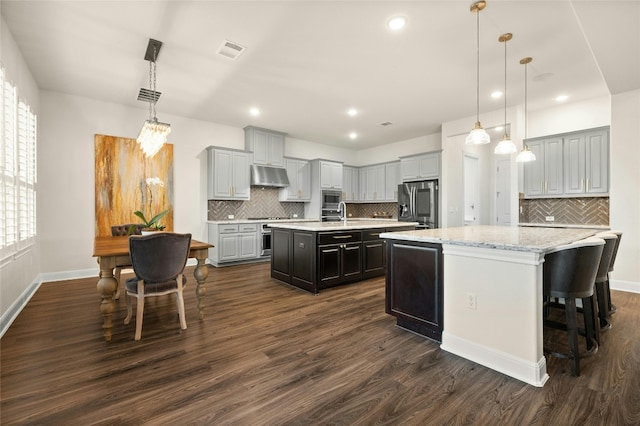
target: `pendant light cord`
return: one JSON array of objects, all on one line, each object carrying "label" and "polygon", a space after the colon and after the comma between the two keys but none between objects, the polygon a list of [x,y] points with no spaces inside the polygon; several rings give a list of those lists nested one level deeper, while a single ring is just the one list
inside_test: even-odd
[{"label": "pendant light cord", "polygon": [[508,136],[507,129],[507,43],[508,39],[507,38],[504,42],[505,47],[504,50],[504,134]]},{"label": "pendant light cord", "polygon": [[527,136],[527,123],[528,119],[527,108],[527,72],[528,62],[526,62],[525,65],[525,82],[524,111],[525,115],[524,126],[524,138],[526,142]]},{"label": "pendant light cord", "polygon": [[150,121],[157,121],[155,103],[156,105],[156,65],[157,49],[154,45],[153,59],[149,61],[149,80],[150,88],[152,92],[152,97],[149,103],[149,118],[153,120]]},{"label": "pendant light cord", "polygon": [[480,71],[480,49],[479,32],[480,34],[479,25],[480,20],[479,17],[481,8],[476,11],[477,17],[477,35],[476,40],[477,38],[477,83],[477,109],[476,107],[477,114],[477,118],[476,122],[479,122],[479,93]]}]

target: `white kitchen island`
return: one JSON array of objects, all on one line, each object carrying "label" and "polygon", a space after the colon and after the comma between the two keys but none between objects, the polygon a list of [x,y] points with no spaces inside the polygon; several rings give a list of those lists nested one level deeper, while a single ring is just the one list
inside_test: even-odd
[{"label": "white kitchen island", "polygon": [[569,229],[522,227],[471,226],[463,227],[383,233],[380,237],[392,243],[418,243],[441,244],[443,257],[443,324],[441,348],[535,386],[543,386],[548,377],[543,349],[543,327],[542,308],[543,302],[542,269],[545,253],[556,247],[594,235],[599,230],[589,229]]}]

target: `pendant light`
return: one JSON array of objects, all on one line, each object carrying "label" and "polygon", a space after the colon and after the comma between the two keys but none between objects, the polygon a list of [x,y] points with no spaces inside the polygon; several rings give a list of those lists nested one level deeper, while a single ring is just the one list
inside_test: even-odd
[{"label": "pendant light", "polygon": [[479,119],[479,98],[480,94],[479,89],[480,75],[480,52],[479,29],[479,19],[480,11],[486,7],[486,1],[481,0],[471,4],[470,11],[477,14],[477,89],[476,122],[473,130],[470,132],[465,141],[466,144],[486,144],[490,143],[490,137],[489,135],[482,126]]},{"label": "pendant light", "polygon": [[516,158],[516,162],[528,162],[535,161],[536,157],[526,144],[527,134],[527,65],[532,61],[532,57],[527,57],[520,60],[520,64],[525,65],[525,84],[524,111],[525,115],[524,128],[524,134],[523,147],[522,151],[518,154]]},{"label": "pendant light", "polygon": [[137,142],[147,157],[153,157],[167,141],[167,137],[171,130],[170,124],[159,122],[156,116],[156,110],[155,105],[161,94],[162,93],[156,91],[156,62],[160,47],[162,46],[162,42],[150,39],[144,59],[149,61],[149,91],[141,89],[138,99],[149,101],[149,119],[145,121],[141,129],[137,138]]},{"label": "pendant light", "polygon": [[504,86],[504,131],[503,140],[495,147],[494,152],[496,154],[511,154],[517,151],[515,144],[512,141],[507,132],[507,42],[513,38],[512,33],[505,33],[499,37],[499,42],[504,43],[505,60],[504,63],[504,77],[505,81]]}]

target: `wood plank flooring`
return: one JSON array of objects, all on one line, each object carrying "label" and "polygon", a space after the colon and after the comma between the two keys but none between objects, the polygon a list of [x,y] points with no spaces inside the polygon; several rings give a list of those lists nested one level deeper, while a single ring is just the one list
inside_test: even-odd
[{"label": "wood plank flooring", "polygon": [[103,342],[96,279],[44,283],[0,341],[0,423],[4,425],[29,424],[64,425],[208,424],[219,425],[411,425],[466,424],[611,425],[640,425],[640,294],[613,292],[612,297],[619,310],[613,317],[613,328],[602,336],[603,343],[598,354],[582,361],[582,376],[571,378],[567,361],[555,358],[548,359],[549,382],[542,388],[534,387],[443,351],[435,343],[396,327],[394,318],[384,313],[384,280],[380,278],[322,291],[317,297],[269,279],[268,263],[210,269],[204,321],[198,320],[192,270],[187,271],[189,280],[186,296],[187,330],[180,330],[174,298],[167,296],[147,301],[141,342],[133,341],[135,324],[122,325],[127,310],[123,299],[117,303],[112,342]]}]

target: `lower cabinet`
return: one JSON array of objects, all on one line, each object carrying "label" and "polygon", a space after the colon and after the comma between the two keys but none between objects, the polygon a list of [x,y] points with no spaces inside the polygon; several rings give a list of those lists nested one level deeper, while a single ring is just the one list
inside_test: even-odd
[{"label": "lower cabinet", "polygon": [[318,288],[325,288],[330,287],[350,281],[356,281],[362,279],[362,256],[361,231],[353,231],[339,232],[322,232],[318,234]]},{"label": "lower cabinet", "polygon": [[405,328],[441,343],[443,327],[443,259],[442,248],[441,244],[419,243],[388,239],[387,246],[386,302],[386,312],[396,317],[398,326]]},{"label": "lower cabinet", "polygon": [[217,266],[224,263],[258,258],[258,225],[254,223],[248,223],[244,224],[209,224],[209,241],[215,246],[209,252],[209,257],[213,265]]},{"label": "lower cabinet", "polygon": [[363,278],[369,278],[384,275],[386,263],[385,260],[386,249],[385,251],[386,242],[380,239],[380,233],[384,232],[384,229],[377,229],[375,230],[371,230],[363,231],[362,255],[363,259]]}]

